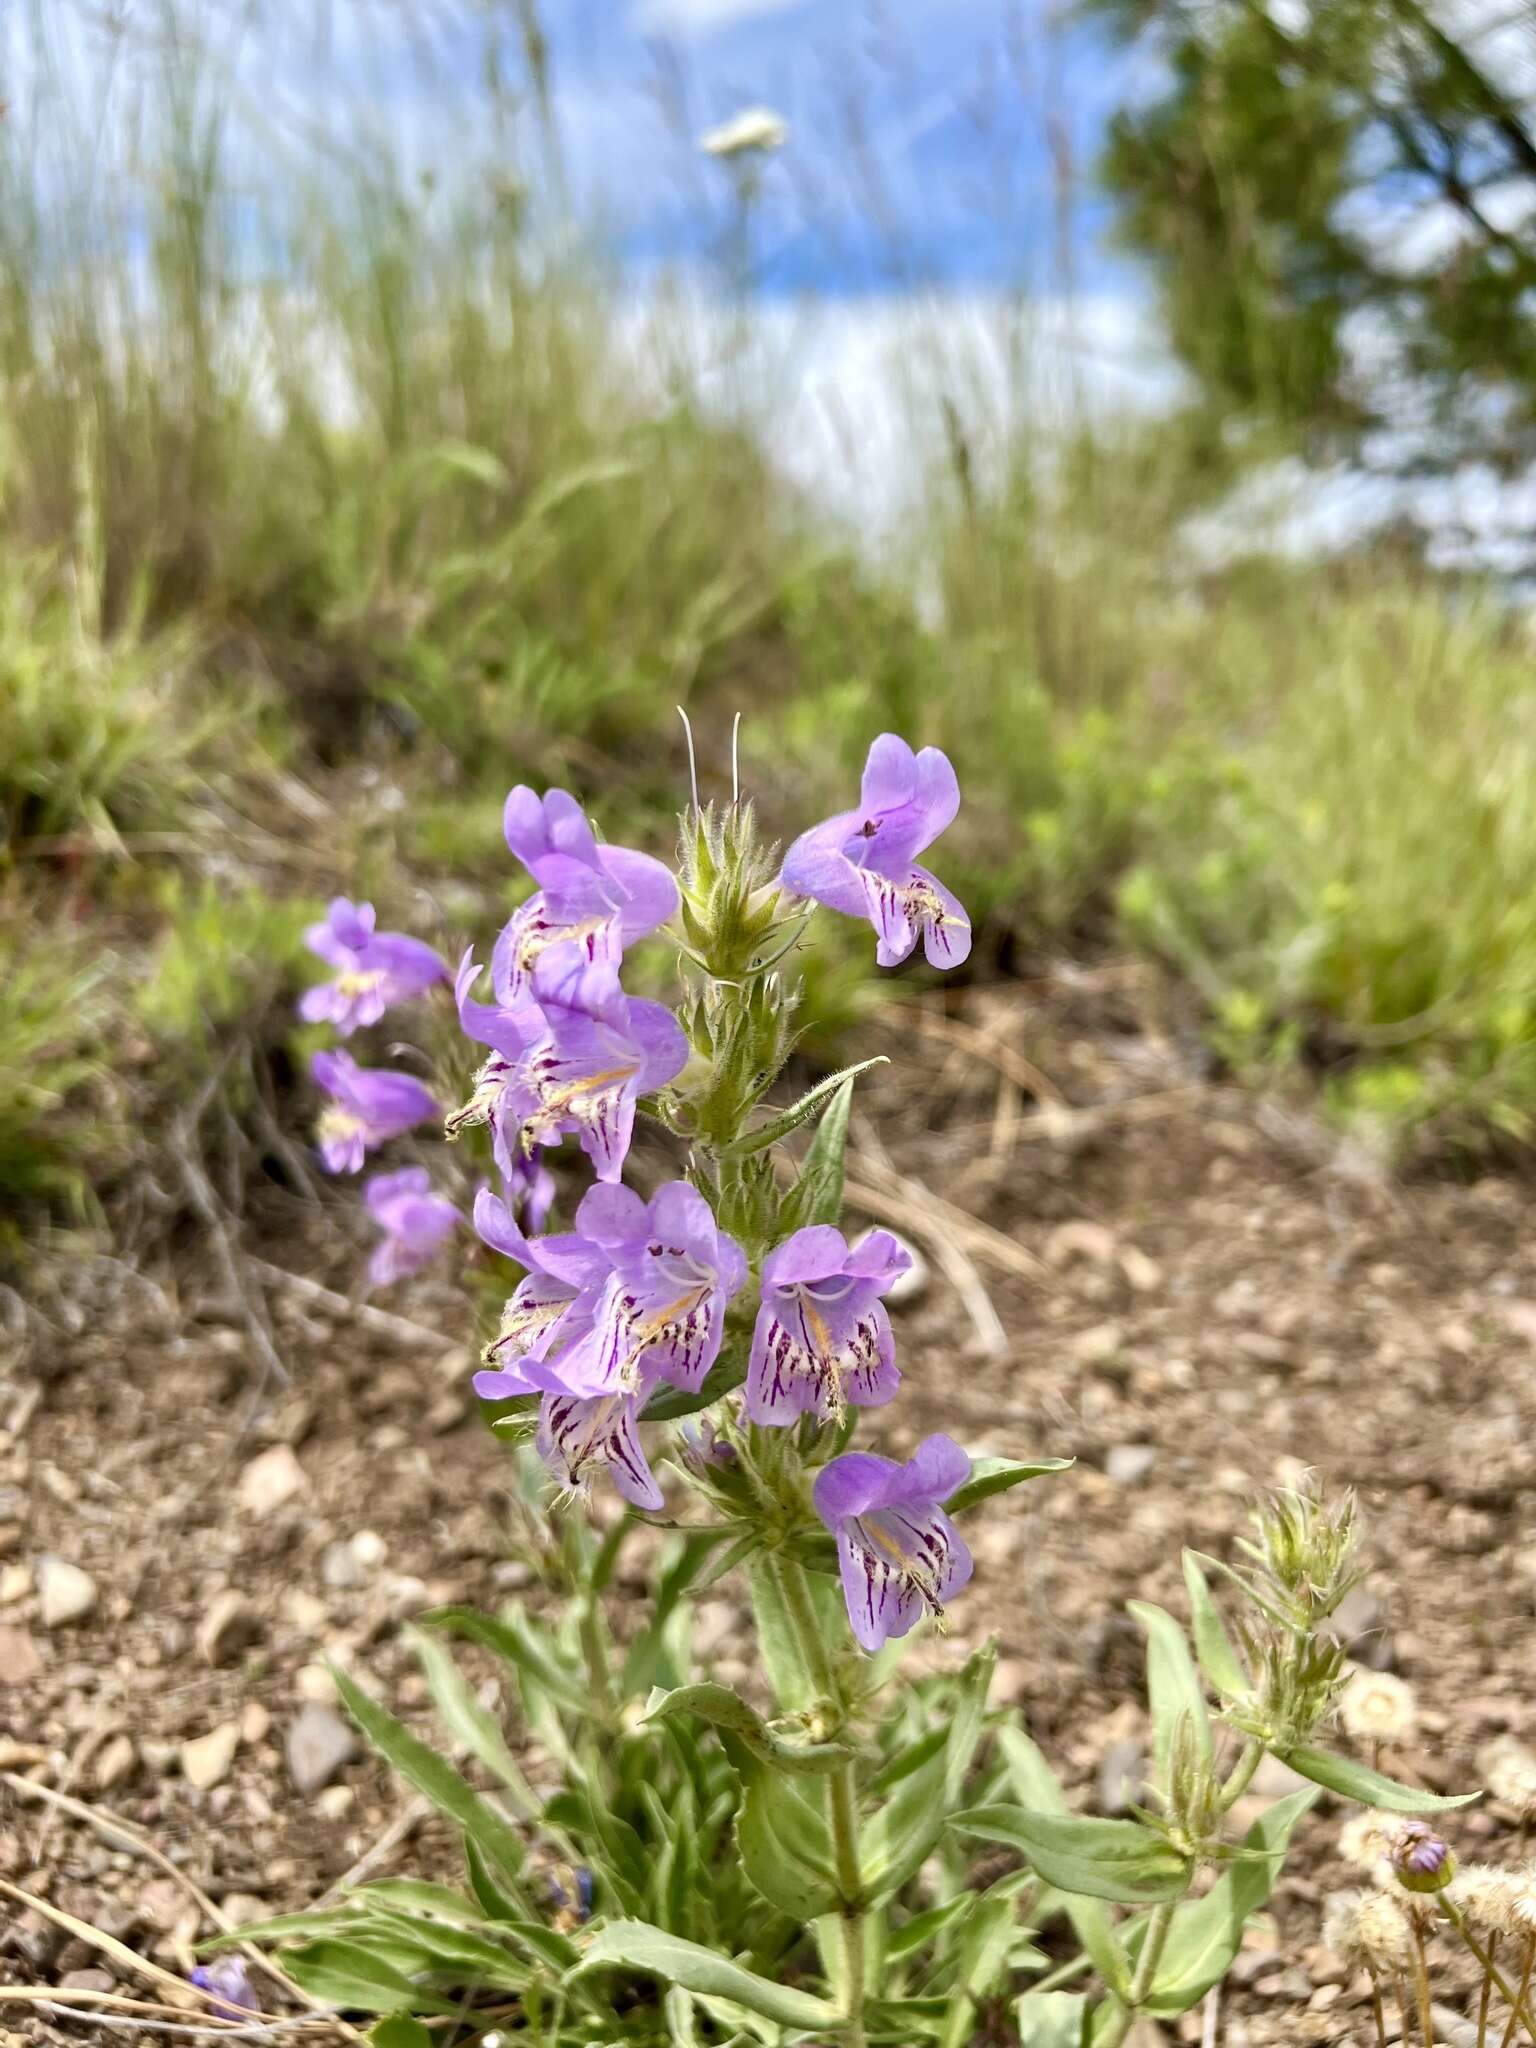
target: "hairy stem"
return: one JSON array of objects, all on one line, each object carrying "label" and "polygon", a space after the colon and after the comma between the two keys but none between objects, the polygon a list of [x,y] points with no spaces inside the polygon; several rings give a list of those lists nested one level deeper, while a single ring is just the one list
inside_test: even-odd
[{"label": "hairy stem", "polygon": [[1232,1771],[1221,1788],[1217,1803],[1219,1812],[1226,1813],[1248,1789],[1265,1754],[1265,1745],[1258,1737],[1249,1737]]},{"label": "hairy stem", "polygon": [[[850,1761],[828,1779],[828,1807],[837,1882],[842,1901],[841,1916],[847,2021],[846,2038],[850,2048],[866,2048],[864,2015],[867,1967],[867,1911],[862,1896],[856,1769]],[[773,1574],[794,1632],[801,1659],[813,1689],[841,1714],[841,1701],[803,1566],[781,1557],[773,1559]]]},{"label": "hairy stem", "polygon": [[1532,1974],[1533,1962],[1536,1962],[1536,1934],[1527,1938],[1523,1967],[1517,2001],[1512,2002],[1506,2026],[1500,2044],[1500,2048],[1509,2048],[1527,2000]]},{"label": "hairy stem", "polygon": [[1512,2009],[1512,2016],[1519,2021],[1536,2041],[1536,2020],[1532,2016],[1528,2001],[1530,1966],[1528,1959],[1521,1987],[1518,1994],[1497,1968],[1491,1956],[1471,1932],[1460,1909],[1443,1893],[1440,1901],[1464,1943]]},{"label": "hairy stem", "polygon": [[1416,1919],[1411,1918],[1415,1962],[1414,1981],[1420,2021],[1425,2048],[1434,2048],[1434,2025],[1432,2013],[1432,2002],[1423,1935]]},{"label": "hairy stem", "polygon": [[1097,2048],[1120,2048],[1129,2033],[1138,2011],[1150,1992],[1172,1924],[1177,1901],[1167,1901],[1156,1906],[1149,1917],[1146,1932],[1126,1999],[1112,2017],[1106,2029],[1098,2038]]}]

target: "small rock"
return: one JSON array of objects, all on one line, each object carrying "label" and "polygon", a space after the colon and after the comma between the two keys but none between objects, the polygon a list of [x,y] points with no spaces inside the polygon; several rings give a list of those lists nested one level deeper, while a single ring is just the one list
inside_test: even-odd
[{"label": "small rock", "polygon": [[357,1562],[366,1570],[376,1570],[383,1562],[387,1554],[387,1545],[383,1537],[370,1528],[355,1532],[350,1541],[350,1547]]},{"label": "small rock", "polygon": [[0,1605],[12,1605],[28,1598],[34,1590],[34,1575],[28,1567],[22,1564],[12,1564],[0,1571]]},{"label": "small rock", "polygon": [[96,1759],[94,1776],[97,1789],[104,1793],[109,1792],[127,1780],[135,1770],[138,1760],[133,1742],[125,1733],[111,1738],[104,1746]]},{"label": "small rock", "polygon": [[249,1701],[242,1710],[239,1723],[242,1740],[249,1746],[255,1746],[264,1740],[271,1727],[271,1715],[263,1705],[255,1701]]},{"label": "small rock", "polygon": [[326,1546],[320,1561],[321,1576],[325,1585],[332,1590],[351,1590],[363,1584],[364,1572],[350,1542],[334,1541]]},{"label": "small rock", "polygon": [[207,1735],[182,1743],[178,1754],[183,1775],[196,1789],[207,1790],[219,1784],[228,1774],[241,1741],[238,1722],[221,1724]]},{"label": "small rock", "polygon": [[49,1751],[44,1747],[4,1737],[0,1742],[0,1770],[17,1771],[48,1760]]},{"label": "small rock", "polygon": [[324,1664],[310,1663],[300,1668],[295,1675],[295,1689],[301,1700],[326,1706],[334,1703],[338,1695],[331,1673]]},{"label": "small rock", "polygon": [[68,1971],[60,1979],[60,1989],[88,1992],[112,1993],[116,1988],[116,1980],[110,1972],[97,1966]]},{"label": "small rock", "polygon": [[263,1517],[276,1511],[293,1498],[306,1484],[303,1470],[292,1448],[287,1443],[279,1443],[258,1455],[242,1471],[238,1486],[238,1498],[241,1506],[254,1516]]},{"label": "small rock", "polygon": [[1078,1333],[1071,1341],[1071,1351],[1077,1362],[1087,1365],[1104,1364],[1114,1358],[1122,1348],[1125,1334],[1118,1323],[1109,1321],[1094,1325]]},{"label": "small rock", "polygon": [[224,1913],[236,1927],[251,1925],[269,1916],[267,1905],[263,1899],[249,1892],[233,1891],[221,1895],[220,1904]]},{"label": "small rock", "polygon": [[1161,1287],[1163,1280],[1162,1269],[1149,1255],[1134,1244],[1120,1247],[1118,1257],[1121,1270],[1132,1289],[1138,1293],[1153,1293]]},{"label": "small rock", "polygon": [[17,1686],[33,1682],[44,1668],[31,1634],[24,1627],[0,1626],[0,1686]]},{"label": "small rock", "polygon": [[1076,1220],[1061,1224],[1051,1231],[1045,1243],[1045,1258],[1053,1266],[1061,1269],[1080,1257],[1096,1264],[1108,1265],[1116,1258],[1117,1242],[1114,1232],[1102,1225],[1086,1220]]},{"label": "small rock", "polygon": [[332,1821],[340,1821],[350,1812],[355,1803],[356,1795],[353,1786],[342,1784],[333,1784],[321,1791],[315,1801],[316,1810],[325,1818]]},{"label": "small rock", "polygon": [[49,1555],[41,1559],[38,1568],[38,1579],[41,1596],[41,1617],[44,1627],[50,1630],[65,1626],[88,1615],[96,1605],[99,1596],[97,1584],[86,1572],[62,1558]]},{"label": "small rock", "polygon": [[434,1399],[425,1412],[425,1424],[434,1435],[445,1435],[458,1427],[468,1413],[469,1401],[466,1393],[456,1390],[448,1390]]},{"label": "small rock", "polygon": [[313,1702],[305,1706],[289,1728],[285,1745],[288,1770],[301,1797],[314,1798],[359,1751],[351,1730],[329,1708]]},{"label": "small rock", "polygon": [[285,1618],[301,1633],[307,1635],[317,1634],[326,1626],[328,1611],[324,1603],[316,1596],[300,1588],[290,1588],[283,1594],[282,1607]]},{"label": "small rock", "polygon": [[1156,1446],[1145,1444],[1114,1445],[1107,1454],[1104,1468],[1107,1477],[1117,1485],[1135,1486],[1147,1477],[1156,1461],[1157,1451]]},{"label": "small rock", "polygon": [[231,1661],[261,1632],[259,1619],[240,1593],[231,1588],[218,1595],[209,1606],[197,1631],[197,1647],[205,1662],[214,1667]]}]

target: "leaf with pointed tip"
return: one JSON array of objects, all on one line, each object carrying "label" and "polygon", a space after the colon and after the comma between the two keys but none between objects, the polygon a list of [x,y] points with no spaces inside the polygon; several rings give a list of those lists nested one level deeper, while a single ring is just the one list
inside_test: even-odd
[{"label": "leaf with pointed tip", "polygon": [[1066,1471],[1073,1466],[1076,1460],[1051,1458],[1022,1462],[999,1458],[980,1458],[972,1461],[970,1476],[945,1504],[946,1512],[953,1517],[966,1512],[985,1500],[1036,1478]]},{"label": "leaf with pointed tip", "polygon": [[777,1221],[780,1239],[800,1228],[816,1224],[835,1225],[841,1216],[844,1184],[844,1161],[854,1082],[852,1075],[841,1081],[822,1116],[813,1141],[801,1163],[797,1180],[781,1201]]},{"label": "leaf with pointed tip", "polygon": [[773,1983],[719,1953],[638,1920],[612,1921],[596,1933],[568,1982],[603,1969],[622,1968],[658,1978],[692,1992],[722,1998],[786,2027],[808,2029],[837,2027],[841,2019],[837,2007],[826,2000],[788,1985]]},{"label": "leaf with pointed tip", "polygon": [[1194,1866],[1162,1836],[1136,1822],[1034,1812],[1015,1806],[996,1804],[966,1810],[954,1816],[953,1825],[962,1833],[1005,1844],[1023,1854],[1042,1879],[1063,1892],[1131,1904],[1151,1904],[1181,1898],[1188,1890]]},{"label": "leaf with pointed tip", "polygon": [[1183,1571],[1190,1602],[1193,1639],[1201,1667],[1218,1693],[1227,1701],[1245,1698],[1252,1689],[1252,1682],[1231,1641],[1196,1553],[1187,1549],[1183,1552]]},{"label": "leaf with pointed tip", "polygon": [[1306,1745],[1279,1754],[1288,1766],[1324,1789],[1378,1810],[1410,1814],[1444,1811],[1464,1806],[1482,1796],[1480,1791],[1443,1796],[1401,1783],[1373,1769],[1344,1758]]},{"label": "leaf with pointed tip", "polygon": [[1153,1603],[1131,1602],[1127,1609],[1142,1626],[1147,1635],[1147,1683],[1154,1734],[1159,1786],[1166,1793],[1170,1792],[1173,1761],[1180,1748],[1181,1732],[1187,1730],[1202,1761],[1209,1762],[1214,1750],[1206,1700],[1185,1633],[1173,1616]]},{"label": "leaf with pointed tip", "polygon": [[818,1109],[844,1085],[875,1066],[890,1063],[885,1056],[875,1056],[838,1071],[819,1082],[790,1107],[739,1139],[720,1148],[720,1157],[736,1159],[750,1156],[766,1149],[791,1133],[817,1113]]},{"label": "leaf with pointed tip", "polygon": [[704,1683],[665,1691],[653,1689],[646,1706],[647,1721],[689,1715],[738,1738],[759,1761],[793,1774],[824,1775],[846,1763],[853,1753],[845,1744],[797,1744],[778,1737],[752,1706],[722,1684]]}]

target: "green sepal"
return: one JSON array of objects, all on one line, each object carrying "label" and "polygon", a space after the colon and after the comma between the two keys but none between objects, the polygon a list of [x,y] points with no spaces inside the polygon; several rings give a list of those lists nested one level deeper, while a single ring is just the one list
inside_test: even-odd
[{"label": "green sepal", "polygon": [[1354,1761],[1308,1746],[1302,1746],[1279,1753],[1282,1761],[1305,1778],[1338,1796],[1381,1810],[1409,1814],[1445,1811],[1464,1806],[1482,1796],[1481,1790],[1459,1795],[1440,1795],[1405,1784]]},{"label": "green sepal", "polygon": [[578,1980],[602,1969],[625,1968],[702,1995],[722,1998],[787,2028],[824,2029],[837,2026],[841,2017],[835,2004],[794,1987],[772,1982],[714,1951],[643,1922],[628,1919],[611,1922],[596,1933],[567,1981]]},{"label": "green sepal", "polygon": [[823,1775],[845,1764],[855,1752],[845,1744],[795,1743],[776,1734],[755,1708],[722,1684],[703,1683],[665,1691],[654,1688],[647,1702],[645,1717],[649,1722],[688,1715],[738,1739],[757,1761],[795,1775]]},{"label": "green sepal", "polygon": [[964,1810],[954,1816],[952,1825],[962,1833],[1009,1846],[1025,1856],[1041,1878],[1063,1892],[1129,1904],[1153,1904],[1181,1898],[1188,1891],[1194,1865],[1163,1836],[1137,1822],[1035,1812],[1003,1803]]},{"label": "green sepal", "polygon": [[1072,1468],[1076,1460],[1052,1458],[1022,1462],[999,1458],[979,1458],[972,1461],[970,1476],[945,1504],[945,1511],[952,1517],[965,1513],[985,1500],[1036,1478],[1066,1471]]}]

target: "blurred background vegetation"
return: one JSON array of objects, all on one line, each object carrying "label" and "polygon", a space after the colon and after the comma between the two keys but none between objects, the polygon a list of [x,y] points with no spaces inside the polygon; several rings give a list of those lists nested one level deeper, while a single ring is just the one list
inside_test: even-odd
[{"label": "blurred background vegetation", "polygon": [[[875,547],[787,474],[752,407],[750,183],[707,338],[742,402],[709,407],[677,367],[698,340],[658,288],[642,324],[603,252],[600,225],[562,218],[547,48],[531,4],[467,5],[499,58],[482,96],[476,174],[436,182],[375,123],[267,138],[253,158],[220,54],[251,12],[184,0],[79,17],[96,55],[83,69],[68,7],[40,0],[12,24],[0,178],[0,1236],[87,1225],[131,1237],[179,1227],[188,1151],[236,1206],[246,1173],[301,1155],[305,1116],[292,1002],[306,975],[300,932],[322,898],[344,888],[449,949],[492,930],[517,893],[498,818],[512,781],[566,781],[622,836],[666,850],[686,775],[672,706],[688,706],[715,776],[740,709],[747,778],[780,830],[844,803],[871,734],[890,727],[954,755],[967,800],[943,867],[978,917],[977,975],[1009,972],[1035,952],[1137,947],[1193,990],[1212,1055],[1259,1084],[1314,1088],[1324,1112],[1390,1160],[1527,1145],[1536,1126],[1536,701],[1522,531],[1490,566],[1432,536],[1412,510],[1350,546],[1300,548],[1267,509],[1278,477],[1303,501],[1330,465],[1433,485],[1458,470],[1519,479],[1536,451],[1536,26],[1509,9],[1529,67],[1485,62],[1486,13],[1400,0],[1266,7],[1249,0],[1091,0],[1098,34],[1149,59],[1090,179],[1156,292],[1179,374],[1155,409],[1046,405],[1023,368],[984,446],[958,360],[910,350],[912,481]],[[856,974],[836,955],[816,967],[807,1021],[824,1048],[857,1021]],[[1022,363],[1043,314],[1026,290],[995,295],[1000,359]],[[1439,229],[1406,252],[1387,229],[1407,202]],[[539,152],[509,151],[510,122],[539,135]]]}]

